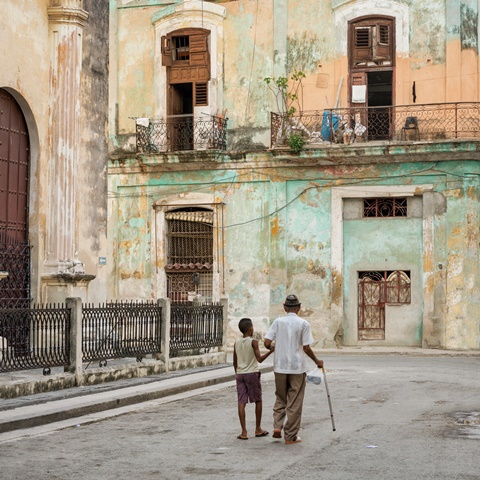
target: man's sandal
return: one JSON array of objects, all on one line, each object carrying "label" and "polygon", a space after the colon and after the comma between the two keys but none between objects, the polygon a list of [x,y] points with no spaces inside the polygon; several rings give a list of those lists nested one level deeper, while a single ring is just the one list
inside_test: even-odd
[{"label": "man's sandal", "polygon": [[292,440],[285,440],[285,444],[291,444],[300,443],[302,441],[300,437],[298,436],[294,436]]},{"label": "man's sandal", "polygon": [[273,432],[272,437],[275,438],[280,438],[282,437],[281,430],[277,429],[274,429]]}]

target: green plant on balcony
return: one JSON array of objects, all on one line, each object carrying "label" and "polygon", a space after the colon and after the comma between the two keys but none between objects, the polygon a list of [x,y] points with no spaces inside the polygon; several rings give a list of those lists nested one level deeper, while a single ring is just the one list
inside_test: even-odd
[{"label": "green plant on balcony", "polygon": [[288,146],[296,153],[299,153],[303,148],[306,142],[306,138],[301,134],[292,134],[288,136],[287,141]]},{"label": "green plant on balcony", "polygon": [[[289,137],[301,137],[297,134],[291,134],[291,120],[296,112],[301,112],[303,107],[303,86],[302,82],[306,75],[301,71],[294,69],[293,73],[288,77],[284,76],[278,77],[267,77],[263,79],[265,83],[274,95],[278,113],[281,118],[281,125],[278,132],[277,139],[290,145]],[[293,142],[298,145],[298,140]]]}]

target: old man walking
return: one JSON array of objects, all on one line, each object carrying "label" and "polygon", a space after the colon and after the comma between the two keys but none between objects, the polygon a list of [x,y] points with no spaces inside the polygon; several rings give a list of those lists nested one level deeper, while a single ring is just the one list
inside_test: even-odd
[{"label": "old man walking", "polygon": [[323,361],[317,358],[310,346],[314,342],[309,323],[297,315],[300,310],[301,305],[296,295],[288,295],[284,303],[285,315],[278,318],[273,322],[265,337],[264,344],[267,349],[271,347],[273,340],[275,343],[274,376],[275,374],[276,399],[273,410],[274,425],[273,438],[281,438],[283,428],[285,444],[292,444],[302,442],[298,434],[300,427],[306,381],[306,374],[308,367],[305,354],[313,360],[318,367],[323,367]]}]

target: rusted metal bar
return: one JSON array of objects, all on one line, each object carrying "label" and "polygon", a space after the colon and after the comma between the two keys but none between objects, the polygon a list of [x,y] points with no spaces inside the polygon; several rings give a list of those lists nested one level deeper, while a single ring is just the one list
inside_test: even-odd
[{"label": "rusted metal bar", "polygon": [[271,148],[285,145],[289,137],[294,134],[304,136],[308,145],[352,144],[361,142],[384,141],[392,142],[433,141],[462,138],[469,139],[477,139],[480,135],[480,103],[462,102],[454,103],[421,104],[377,107],[357,107],[337,109],[326,109],[322,111],[306,111],[291,115],[271,114]]},{"label": "rusted metal bar", "polygon": [[141,119],[136,118],[136,139],[137,153],[156,153],[177,151],[200,150],[214,150],[225,151],[227,147],[227,125],[228,119],[218,116],[211,115],[207,118],[201,117],[197,118],[192,115],[173,115],[163,119],[151,119],[147,118]]}]

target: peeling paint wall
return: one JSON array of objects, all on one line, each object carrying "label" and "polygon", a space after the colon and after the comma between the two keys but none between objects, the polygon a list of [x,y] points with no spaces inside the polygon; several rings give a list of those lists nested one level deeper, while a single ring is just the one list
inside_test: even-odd
[{"label": "peeling paint wall", "polygon": [[[347,108],[349,99],[347,32],[349,20],[368,15],[390,15],[396,19],[395,105],[412,104],[412,83],[416,83],[416,104],[479,100],[478,49],[478,7],[476,1],[432,0],[388,1],[360,0],[324,2],[297,0],[265,2],[241,0],[233,2],[214,2],[225,9],[224,30],[224,54],[213,62],[220,62],[224,73],[223,112],[229,119],[230,144],[234,150],[261,149],[269,145],[270,111],[277,109],[273,95],[264,83],[264,78],[288,74],[297,69],[306,73],[301,96],[304,110],[320,110],[334,105],[340,83],[339,105]],[[135,124],[129,116],[155,116],[155,68],[160,68],[155,62],[156,45],[152,19],[162,6],[162,2],[134,4],[109,0],[112,16],[111,55],[119,77],[111,79],[113,99],[110,116],[118,131],[111,137],[112,148],[130,148]]]},{"label": "peeling paint wall", "polygon": [[[221,253],[225,295],[229,298],[229,342],[237,336],[237,322],[244,316],[253,317],[260,338],[274,317],[281,313],[285,294],[295,291],[302,299],[304,316],[310,320],[318,347],[330,347],[344,343],[359,344],[352,334],[356,310],[350,303],[352,274],[362,262],[373,268],[372,254],[388,252],[394,244],[398,254],[390,257],[389,269],[407,262],[418,287],[411,307],[399,307],[387,344],[479,349],[480,341],[478,296],[478,144],[448,142],[418,146],[357,147],[350,149],[308,149],[299,156],[266,150],[269,146],[270,112],[276,110],[275,101],[263,78],[301,70],[306,73],[301,94],[304,110],[321,110],[334,105],[340,83],[339,106],[348,107],[347,21],[367,15],[385,15],[395,18],[395,105],[412,104],[412,83],[416,82],[416,104],[480,100],[478,65],[478,6],[474,0],[394,1],[364,0],[274,0],[270,2],[247,0],[214,2],[224,8],[222,57],[217,58],[223,73],[222,105],[229,127],[229,154],[191,152],[150,156],[129,154],[134,138],[134,123],[128,116],[154,116],[155,100],[152,95],[161,67],[152,52],[157,47],[150,22],[161,5],[145,2],[136,5],[110,0],[114,28],[111,32],[111,58],[118,71],[111,85],[110,124],[114,126],[110,136],[112,155],[109,171],[109,219],[111,296],[135,295],[155,299],[160,289],[156,270],[163,260],[156,258],[154,242],[163,242],[151,206],[164,198],[184,192],[209,194],[225,203],[224,249]],[[344,222],[333,209],[334,188],[354,185],[366,190],[381,186],[414,188],[410,194],[422,197],[422,213],[413,217],[410,225],[393,222],[388,232],[380,231],[378,238],[363,237],[364,257],[358,255],[352,237],[362,234],[365,221],[345,226],[347,257],[337,262],[345,244],[336,245],[336,222]],[[414,259],[399,241],[406,230],[416,245]],[[180,4],[195,4],[186,0],[169,7],[171,15]],[[182,20],[175,17],[172,28]]]},{"label": "peeling paint wall", "polygon": [[[111,199],[110,222],[114,226],[111,240],[116,272],[112,272],[112,293],[121,298],[157,298],[159,290],[155,280],[155,265],[162,265],[155,257],[152,233],[160,228],[152,220],[152,204],[181,191],[214,195],[225,204],[225,245],[220,266],[225,279],[224,290],[217,293],[229,299],[229,343],[237,336],[237,325],[240,318],[247,316],[253,318],[259,339],[263,336],[272,320],[282,312],[282,303],[287,293],[295,292],[303,302],[302,313],[311,323],[317,347],[334,347],[340,344],[373,344],[358,341],[351,327],[356,325],[356,274],[357,270],[401,269],[410,270],[412,277],[412,304],[407,306],[391,307],[387,315],[387,340],[376,345],[408,345],[465,349],[479,347],[478,241],[479,237],[478,164],[471,160],[437,161],[427,148],[416,161],[391,162],[394,158],[359,163],[346,159],[333,168],[315,156],[321,153],[313,149],[300,158],[274,156],[274,153],[245,154],[241,161],[225,154],[214,168],[190,158],[195,170],[172,170],[176,157],[128,157],[110,163],[110,189],[115,197]],[[332,243],[332,188],[339,184],[367,191],[385,185],[386,192],[403,184],[415,192],[418,185],[432,184],[432,193],[424,193],[423,206],[412,201],[409,219],[345,220],[344,247]],[[333,267],[332,258],[334,248],[345,249],[342,278]],[[343,316],[339,323],[333,308],[339,296],[343,298]],[[428,217],[431,224],[432,241],[425,245],[425,231]],[[142,165],[144,159],[150,166]]]},{"label": "peeling paint wall", "polygon": [[[79,295],[92,301],[106,300],[106,279],[98,265],[100,257],[106,257],[106,173],[107,161],[106,124],[108,72],[108,7],[103,3],[90,0],[61,1],[45,0],[4,0],[0,5],[0,54],[2,61],[0,72],[0,88],[4,88],[12,94],[21,108],[26,119],[30,138],[29,232],[29,240],[32,247],[31,292],[34,302],[63,302],[66,296]],[[63,283],[58,277],[60,267],[66,262],[72,267],[76,260],[90,281],[95,275],[92,291],[92,296],[88,298],[88,287],[82,282]]]}]

